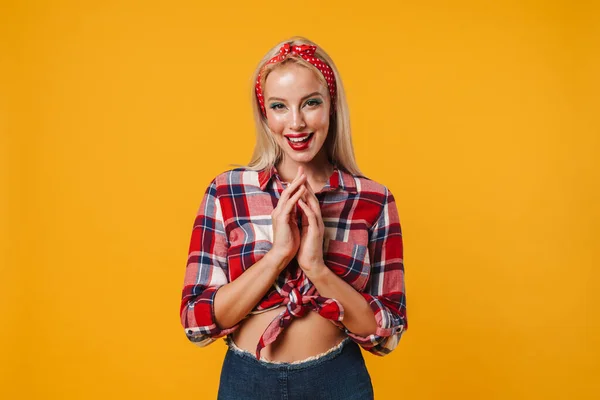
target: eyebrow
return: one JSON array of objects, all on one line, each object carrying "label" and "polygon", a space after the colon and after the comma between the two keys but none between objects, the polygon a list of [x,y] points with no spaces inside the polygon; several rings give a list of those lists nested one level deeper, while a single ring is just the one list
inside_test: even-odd
[{"label": "eyebrow", "polygon": [[[318,95],[322,97],[324,96],[319,92],[317,91],[303,97],[301,100],[303,100],[307,98],[316,95]],[[274,100],[285,101],[284,99],[276,97],[269,97],[268,101]]]}]

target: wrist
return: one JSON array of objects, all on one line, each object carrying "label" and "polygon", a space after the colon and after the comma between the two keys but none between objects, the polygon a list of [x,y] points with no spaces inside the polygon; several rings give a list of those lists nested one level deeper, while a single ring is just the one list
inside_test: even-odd
[{"label": "wrist", "polygon": [[331,270],[323,263],[319,263],[309,270],[305,270],[305,273],[311,282],[316,285],[325,281],[331,272]]},{"label": "wrist", "polygon": [[278,271],[278,272],[282,270],[288,265],[291,260],[290,258],[280,253],[275,250],[271,249],[265,254],[263,258],[267,261],[268,265]]}]

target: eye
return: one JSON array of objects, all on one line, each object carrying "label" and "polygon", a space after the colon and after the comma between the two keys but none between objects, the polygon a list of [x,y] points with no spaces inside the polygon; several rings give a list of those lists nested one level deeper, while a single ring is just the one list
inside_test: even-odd
[{"label": "eye", "polygon": [[306,104],[309,106],[317,106],[321,104],[322,102],[321,100],[317,99],[311,99],[306,102]]},{"label": "eye", "polygon": [[278,110],[276,109],[281,109],[284,105],[281,103],[274,103],[270,105],[270,108],[273,109]]}]

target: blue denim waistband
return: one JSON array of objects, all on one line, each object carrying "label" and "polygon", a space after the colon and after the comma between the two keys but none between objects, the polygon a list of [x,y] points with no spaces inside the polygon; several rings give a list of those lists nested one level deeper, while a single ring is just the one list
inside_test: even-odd
[{"label": "blue denim waistband", "polygon": [[307,359],[291,362],[283,362],[266,360],[264,357],[259,360],[251,353],[236,346],[229,334],[225,339],[228,349],[232,354],[242,358],[248,362],[264,367],[274,369],[289,370],[294,369],[302,369],[311,367],[335,358],[340,355],[346,345],[350,343],[353,343],[349,337],[344,338],[340,343],[323,353],[306,358]]}]

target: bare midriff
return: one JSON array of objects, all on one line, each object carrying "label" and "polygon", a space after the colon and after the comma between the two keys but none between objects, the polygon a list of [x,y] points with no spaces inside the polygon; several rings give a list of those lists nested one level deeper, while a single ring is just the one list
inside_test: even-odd
[{"label": "bare midriff", "polygon": [[[282,331],[275,341],[261,350],[261,356],[271,361],[291,362],[305,359],[325,352],[338,344],[346,337],[345,333],[328,320],[313,311],[308,311],[304,316],[294,319],[289,326]],[[255,354],[257,345],[262,334],[271,321],[283,310],[283,306],[258,314],[252,314],[243,321],[240,326],[232,335],[233,340],[237,347]]]}]

